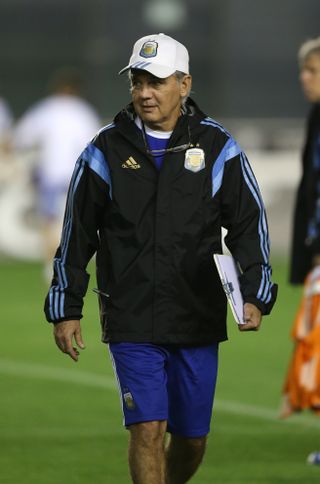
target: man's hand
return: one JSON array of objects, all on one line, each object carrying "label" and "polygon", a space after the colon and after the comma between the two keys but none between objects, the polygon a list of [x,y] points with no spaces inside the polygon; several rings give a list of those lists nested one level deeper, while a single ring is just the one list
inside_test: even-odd
[{"label": "man's hand", "polygon": [[76,347],[73,347],[73,337],[76,344],[80,349],[84,349],[85,347],[82,339],[80,321],[78,320],[70,320],[54,324],[54,335],[55,341],[60,350],[64,353],[68,354],[74,361],[78,362],[79,352]]},{"label": "man's hand", "polygon": [[259,330],[259,329],[261,322],[262,317],[261,312],[256,306],[250,303],[245,303],[244,306],[244,318],[245,324],[242,324],[238,325],[239,330],[242,331],[255,331]]}]

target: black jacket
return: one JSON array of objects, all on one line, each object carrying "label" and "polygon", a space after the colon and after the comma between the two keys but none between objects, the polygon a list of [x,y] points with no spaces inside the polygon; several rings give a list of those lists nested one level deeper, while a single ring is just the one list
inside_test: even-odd
[{"label": "black jacket", "polygon": [[[294,213],[292,244],[290,271],[290,282],[294,284],[301,284],[312,267],[312,259],[315,254],[320,255],[320,166],[320,104],[315,104],[310,113],[308,121],[306,141],[303,153],[302,162],[302,175],[297,192]],[[318,163],[314,158],[318,156]]]},{"label": "black jacket", "polygon": [[172,147],[190,143],[204,154],[204,167],[201,155],[186,160],[186,150],[166,154],[161,171],[157,171],[152,157],[148,155],[142,133],[134,122],[134,113],[131,105],[117,115],[113,123],[100,131],[94,140],[87,147],[77,162],[69,190],[61,244],[56,254],[54,279],[45,304],[46,317],[51,322],[80,318],[88,281],[85,269],[90,258],[96,253],[97,280],[100,297],[104,341],[122,341],[204,345],[226,339],[226,301],[212,257],[214,253],[221,253],[221,226],[228,230],[226,243],[243,271],[240,280],[245,301],[254,303],[267,315],[275,301],[276,287],[270,281],[271,269],[268,262],[269,244],[266,218],[258,187],[248,162],[237,143],[222,127],[202,113],[190,99],[184,113],[180,117],[168,144]]}]

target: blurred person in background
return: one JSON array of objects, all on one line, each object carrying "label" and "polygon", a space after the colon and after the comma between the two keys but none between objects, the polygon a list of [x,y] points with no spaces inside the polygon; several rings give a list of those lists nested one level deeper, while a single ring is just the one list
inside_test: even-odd
[{"label": "blurred person in background", "polygon": [[0,97],[0,158],[2,152],[7,152],[10,146],[11,134],[14,118],[8,103],[3,97]]},{"label": "blurred person in background", "polygon": [[311,108],[308,121],[305,145],[302,158],[302,176],[297,192],[294,217],[293,238],[290,272],[290,283],[295,284],[304,284],[303,294],[293,326],[292,335],[295,344],[283,390],[283,404],[280,415],[283,419],[304,409],[310,409],[320,416],[320,37],[306,41],[300,48],[298,55],[300,70],[300,79],[304,95],[311,104]]},{"label": "blurred person in background", "polygon": [[[125,426],[129,429],[129,467],[134,484],[170,484],[187,482],[196,471],[203,458],[210,425],[217,372],[219,342],[226,340],[226,299],[213,259],[213,252],[222,253],[221,226],[228,228],[226,243],[241,268],[240,283],[245,303],[241,331],[259,330],[262,315],[270,312],[276,298],[277,287],[270,281],[269,242],[265,211],[258,186],[247,159],[238,144],[222,126],[202,112],[189,96],[192,80],[189,70],[189,56],[186,47],[164,33],[141,38],[135,43],[129,63],[120,73],[127,72],[130,79],[132,102],[115,117],[114,122],[101,130],[78,159],[69,190],[61,244],[56,253],[54,278],[45,303],[46,319],[54,324],[54,340],[61,351],[78,362],[79,352],[74,343],[83,350],[80,322],[89,277],[85,267],[96,252],[97,280],[104,342],[108,343],[120,391]],[[170,432],[170,439],[165,443],[166,432]]]},{"label": "blurred person in background", "polygon": [[83,149],[84,144],[95,134],[100,124],[99,116],[93,107],[82,97],[83,83],[81,76],[77,69],[67,67],[56,70],[49,82],[49,95],[29,108],[17,123],[14,130],[14,146],[18,151],[36,149],[37,166],[34,178],[36,187],[43,242],[43,253],[45,262],[44,273],[46,280],[51,280],[52,274],[52,259],[59,241],[60,234],[67,191],[74,166],[74,161],[79,155]]},{"label": "blurred person in background", "polygon": [[311,104],[307,127],[306,140],[302,158],[302,177],[297,191],[293,229],[293,239],[290,270],[290,283],[295,284],[303,284],[311,268],[320,263],[320,37],[303,43],[298,54],[300,70],[300,79],[304,95]]},{"label": "blurred person in background", "polygon": [[12,129],[14,121],[14,118],[8,102],[7,102],[5,98],[0,96],[0,188],[7,180],[8,163],[9,157],[11,153],[11,143]]}]

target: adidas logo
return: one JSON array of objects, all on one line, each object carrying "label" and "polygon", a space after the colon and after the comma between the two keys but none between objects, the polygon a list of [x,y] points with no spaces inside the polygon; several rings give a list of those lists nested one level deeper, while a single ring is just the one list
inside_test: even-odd
[{"label": "adidas logo", "polygon": [[129,157],[122,165],[122,168],[138,169],[142,167],[135,161],[133,157]]}]

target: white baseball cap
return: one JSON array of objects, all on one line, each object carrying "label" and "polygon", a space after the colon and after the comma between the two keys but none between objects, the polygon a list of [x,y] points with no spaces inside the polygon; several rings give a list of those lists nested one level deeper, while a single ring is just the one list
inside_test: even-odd
[{"label": "white baseball cap", "polygon": [[131,57],[130,56],[129,64],[118,73],[121,74],[130,69],[140,69],[145,70],[157,77],[162,78],[168,77],[178,71],[189,74],[189,55],[185,46],[172,38],[160,32],[159,34],[149,35],[138,40],[134,45]]}]

